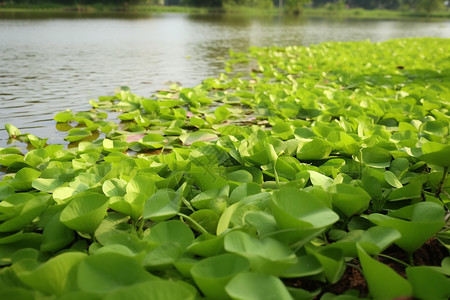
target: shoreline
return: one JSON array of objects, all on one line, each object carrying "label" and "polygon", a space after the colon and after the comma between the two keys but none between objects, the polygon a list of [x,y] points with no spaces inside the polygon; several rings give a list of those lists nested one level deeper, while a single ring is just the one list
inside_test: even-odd
[{"label": "shoreline", "polygon": [[[265,16],[270,15],[274,16],[278,15],[295,16],[277,8],[269,9],[263,9],[244,7],[236,7],[224,9],[218,9],[195,7],[173,6],[137,5],[121,6],[99,5],[89,5],[67,6],[55,4],[41,4],[39,5],[10,5],[0,6],[0,14],[31,14],[37,16],[43,14],[67,15],[80,16],[109,16],[113,15],[130,16],[141,16],[163,13],[213,14],[226,14],[240,16]],[[443,20],[450,20],[450,11],[436,12],[428,14],[423,12],[384,10],[347,9],[339,10],[331,10],[323,8],[305,8],[298,17],[315,17],[357,19],[386,19],[393,20],[397,19],[424,20],[436,21]]]}]

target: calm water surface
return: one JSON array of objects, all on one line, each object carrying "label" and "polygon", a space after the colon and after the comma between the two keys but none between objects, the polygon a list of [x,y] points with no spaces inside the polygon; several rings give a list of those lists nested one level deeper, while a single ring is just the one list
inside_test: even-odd
[{"label": "calm water surface", "polygon": [[450,22],[396,21],[370,20],[335,20],[276,17],[252,18],[225,16],[200,16],[181,14],[163,14],[142,18],[89,18],[13,18],[0,15],[0,147],[5,147],[9,141],[4,127],[4,123],[12,123],[23,132],[29,132],[41,137],[50,137],[49,143],[61,143],[65,134],[56,130],[53,118],[56,112],[67,109],[78,111],[89,109],[88,100],[99,96],[112,95],[118,86],[129,86],[134,93],[143,96],[150,96],[156,90],[166,87],[169,81],[179,82],[186,87],[195,86],[205,78],[218,76],[223,67],[223,59],[231,50],[244,51],[251,46],[269,46],[308,45],[325,41],[346,41],[363,40],[382,41],[393,38],[426,36],[450,38]]}]

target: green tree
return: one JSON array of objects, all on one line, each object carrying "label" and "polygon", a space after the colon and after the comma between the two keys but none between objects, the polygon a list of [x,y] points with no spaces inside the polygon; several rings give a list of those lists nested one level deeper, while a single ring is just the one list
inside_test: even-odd
[{"label": "green tree", "polygon": [[285,6],[288,11],[289,12],[296,15],[299,15],[302,11],[304,4],[308,4],[311,3],[311,0],[284,0]]},{"label": "green tree", "polygon": [[204,7],[222,7],[222,0],[182,0],[181,3],[181,4],[189,6]]},{"label": "green tree", "polygon": [[434,11],[438,11],[439,10],[444,9],[444,2],[446,1],[440,0],[421,0],[418,4],[417,8],[420,10],[424,11],[428,14],[429,14]]}]

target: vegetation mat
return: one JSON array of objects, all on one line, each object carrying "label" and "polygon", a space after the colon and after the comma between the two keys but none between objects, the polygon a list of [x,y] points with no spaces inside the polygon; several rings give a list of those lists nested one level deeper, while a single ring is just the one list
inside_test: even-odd
[{"label": "vegetation mat", "polygon": [[[5,173],[0,188],[0,299],[278,299],[448,299],[450,295],[450,230],[449,226],[450,180],[448,174],[450,163],[449,123],[450,93],[450,39],[394,39],[383,43],[359,42],[330,42],[308,47],[250,48],[248,53],[231,53],[226,72],[191,89],[175,85],[148,98],[133,95],[125,86],[115,95],[91,100],[92,110],[84,112],[63,111],[54,116],[58,128],[67,131],[69,145],[47,144],[47,140],[21,132],[11,124],[5,125],[10,137],[28,144],[28,151],[14,146],[0,149],[0,162]],[[116,121],[107,119],[107,113],[120,112]]]}]

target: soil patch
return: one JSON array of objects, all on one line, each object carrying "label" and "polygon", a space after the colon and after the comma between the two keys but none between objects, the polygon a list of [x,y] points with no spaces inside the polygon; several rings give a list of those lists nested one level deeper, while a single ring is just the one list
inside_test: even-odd
[{"label": "soil patch", "polygon": [[[285,284],[296,288],[300,288],[312,292],[321,289],[321,292],[313,299],[320,299],[322,295],[328,292],[339,295],[350,290],[354,290],[358,291],[360,297],[367,297],[369,294],[367,283],[361,271],[361,265],[357,259],[353,259],[348,264],[346,271],[337,283],[330,285],[316,280],[304,279],[293,279],[285,280]],[[418,266],[424,265],[433,266],[440,266],[443,259],[449,255],[447,248],[442,245],[439,241],[433,238],[429,240],[413,254],[413,265]],[[407,264],[409,264],[408,254],[394,244],[382,253],[390,257],[379,256],[377,259],[391,268],[404,277],[406,278],[405,265],[390,258],[391,257]]]}]

